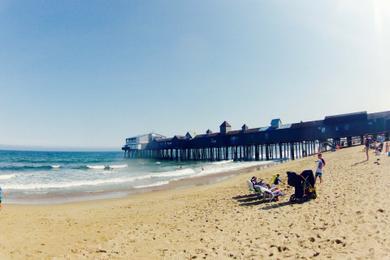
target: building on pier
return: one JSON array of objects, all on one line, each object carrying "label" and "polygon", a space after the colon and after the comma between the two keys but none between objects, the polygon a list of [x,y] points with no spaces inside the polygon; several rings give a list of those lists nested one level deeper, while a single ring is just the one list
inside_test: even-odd
[{"label": "building on pier", "polygon": [[125,151],[125,156],[131,158],[136,158],[138,154],[142,151],[146,149],[149,143],[156,139],[161,139],[166,138],[165,136],[158,134],[154,133],[150,133],[148,134],[140,135],[132,137],[126,138],[126,142],[125,144],[122,148],[123,151]]},{"label": "building on pier", "polygon": [[[155,158],[161,160],[207,160],[211,161],[220,160],[260,160],[293,159],[304,157],[336,146],[350,146],[363,143],[363,135],[369,134],[373,135],[384,134],[389,138],[390,126],[390,111],[375,113],[359,112],[355,113],[327,116],[322,120],[285,124],[279,119],[273,119],[268,127],[249,128],[245,123],[240,130],[232,130],[231,125],[225,120],[220,126],[220,132],[213,133],[210,129],[203,134],[193,136],[188,133],[184,136],[178,135],[168,138],[158,135],[147,138],[143,136],[135,141],[131,138],[126,139],[126,144],[123,148],[127,157]],[[141,141],[147,139],[147,142]]]}]

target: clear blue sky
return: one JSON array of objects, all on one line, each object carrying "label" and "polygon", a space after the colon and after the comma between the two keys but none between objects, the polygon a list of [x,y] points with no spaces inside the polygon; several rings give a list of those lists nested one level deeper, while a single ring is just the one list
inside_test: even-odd
[{"label": "clear blue sky", "polygon": [[151,131],[167,135],[184,134],[189,130],[200,134],[209,128],[215,131],[223,120],[228,120],[235,129],[246,123],[251,127],[268,125],[271,118],[280,117],[284,123],[320,119],[326,115],[366,110],[372,112],[390,109],[390,4],[387,0],[358,1],[354,0],[300,1],[223,0],[165,1],[78,1],[0,0],[0,144],[33,146],[120,147],[125,137]]}]

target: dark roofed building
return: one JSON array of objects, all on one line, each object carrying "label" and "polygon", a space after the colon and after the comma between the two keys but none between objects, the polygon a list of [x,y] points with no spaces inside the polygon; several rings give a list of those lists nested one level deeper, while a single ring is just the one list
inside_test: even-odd
[{"label": "dark roofed building", "polygon": [[185,136],[187,139],[192,139],[192,136],[188,131]]},{"label": "dark roofed building", "polygon": [[179,135],[175,135],[173,139],[183,140],[187,138],[184,136]]},{"label": "dark roofed building", "polygon": [[220,133],[223,134],[227,134],[230,130],[231,132],[231,125],[226,121],[224,121],[220,126]]}]

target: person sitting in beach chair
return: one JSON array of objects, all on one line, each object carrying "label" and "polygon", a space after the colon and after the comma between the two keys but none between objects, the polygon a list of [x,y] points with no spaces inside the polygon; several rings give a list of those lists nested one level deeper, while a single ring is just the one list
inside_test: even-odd
[{"label": "person sitting in beach chair", "polygon": [[279,189],[275,186],[276,187],[272,187],[261,179],[258,182],[257,177],[253,176],[250,181],[253,186],[253,189],[257,192],[261,193],[264,197],[269,199],[270,201],[275,200],[277,201],[279,196],[284,196],[285,194]]},{"label": "person sitting in beach chair", "polygon": [[[279,189],[276,186],[282,181],[279,178],[279,174],[276,175],[275,175],[271,182],[271,185],[267,183],[262,179],[261,179],[258,181],[257,177],[253,176],[251,179],[251,183],[252,182],[254,186],[261,186],[271,190]],[[277,183],[277,185],[274,184]]]},{"label": "person sitting in beach chair", "polygon": [[259,182],[258,182],[256,177],[254,176],[249,180],[248,179],[247,183],[249,191],[254,193],[261,197],[265,196],[264,195],[262,189],[259,187],[264,185],[263,184],[262,180]]},{"label": "person sitting in beach chair", "polygon": [[268,186],[259,186],[260,189],[263,193],[264,198],[269,200],[270,201],[278,201],[280,196],[284,196],[285,194],[279,189],[277,187],[269,188],[269,184]]},{"label": "person sitting in beach chair", "polygon": [[261,178],[258,182],[258,180],[256,176],[253,176],[250,181],[251,181],[251,183],[255,186],[262,186],[266,185]]}]

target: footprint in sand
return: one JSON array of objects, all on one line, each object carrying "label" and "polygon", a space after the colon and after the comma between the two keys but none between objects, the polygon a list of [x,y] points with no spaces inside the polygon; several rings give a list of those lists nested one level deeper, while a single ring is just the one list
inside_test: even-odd
[{"label": "footprint in sand", "polygon": [[334,242],[335,243],[339,245],[342,245],[344,248],[346,245],[347,244],[340,239],[335,239]]}]

